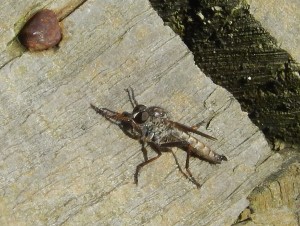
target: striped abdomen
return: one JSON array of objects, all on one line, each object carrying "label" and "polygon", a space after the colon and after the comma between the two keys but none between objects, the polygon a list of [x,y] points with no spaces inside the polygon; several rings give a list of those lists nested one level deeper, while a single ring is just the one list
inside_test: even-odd
[{"label": "striped abdomen", "polygon": [[177,136],[182,140],[184,140],[189,143],[189,144],[192,149],[192,153],[197,156],[205,159],[213,163],[221,163],[221,161],[226,161],[227,159],[224,155],[220,155],[213,151],[207,146],[203,143],[194,137],[187,133],[181,131],[177,131]]}]

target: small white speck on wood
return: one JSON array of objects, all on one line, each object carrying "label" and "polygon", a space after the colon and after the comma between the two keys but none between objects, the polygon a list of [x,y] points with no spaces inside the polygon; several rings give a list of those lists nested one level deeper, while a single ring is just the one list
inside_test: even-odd
[{"label": "small white speck on wood", "polygon": [[[247,205],[246,196],[281,164],[281,157],[272,154],[262,133],[250,121],[237,102],[228,92],[214,84],[195,66],[192,55],[180,39],[162,21],[146,0],[135,1],[129,0],[122,1],[112,0],[108,1],[87,1],[62,21],[64,30],[64,37],[58,49],[32,53],[24,52],[19,58],[1,58],[0,83],[0,143],[1,225],[29,225],[33,222],[38,225],[84,224],[113,225],[176,225],[230,225]],[[199,190],[179,172],[172,155],[167,153],[141,170],[138,187],[132,182],[136,166],[144,160],[138,142],[127,137],[120,129],[103,118],[90,108],[90,103],[118,111],[130,111],[131,107],[125,91],[129,86],[134,88],[138,101],[147,105],[159,105],[169,110],[174,120],[191,125],[212,116],[208,129],[199,128],[204,132],[217,137],[217,141],[202,140],[215,151],[228,157],[228,161],[216,166],[192,157],[189,167],[194,176],[203,186]],[[25,10],[18,7],[7,9],[2,7],[0,15],[23,14],[16,10]],[[184,168],[185,154],[182,150],[174,148],[180,164]],[[13,28],[7,28],[5,32],[7,38]],[[149,149],[149,157],[154,154]],[[1,39],[2,46],[6,39]]]}]

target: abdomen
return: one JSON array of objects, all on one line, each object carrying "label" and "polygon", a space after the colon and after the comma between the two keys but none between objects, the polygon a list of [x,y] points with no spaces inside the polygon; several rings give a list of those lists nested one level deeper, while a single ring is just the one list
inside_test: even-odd
[{"label": "abdomen", "polygon": [[215,152],[212,150],[206,145],[205,144],[194,137],[186,133],[180,131],[179,134],[180,139],[186,141],[189,145],[193,154],[201,158],[203,158],[213,163],[221,163],[221,161],[225,160],[226,162],[227,158],[223,155],[220,155]]}]

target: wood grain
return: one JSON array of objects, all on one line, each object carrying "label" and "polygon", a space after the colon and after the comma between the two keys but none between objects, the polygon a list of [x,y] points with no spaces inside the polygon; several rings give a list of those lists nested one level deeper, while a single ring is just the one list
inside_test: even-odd
[{"label": "wood grain", "polygon": [[[58,49],[39,52],[24,52],[17,58],[2,57],[0,75],[0,126],[0,153],[0,195],[1,225],[109,225],[230,225],[248,204],[247,195],[282,163],[281,156],[272,154],[262,133],[252,124],[235,99],[224,89],[212,83],[194,64],[193,56],[177,35],[167,28],[146,0],[105,1],[87,1],[63,20],[64,37]],[[213,165],[193,158],[189,167],[194,175],[203,185],[200,191],[180,174],[172,155],[167,153],[141,171],[138,187],[133,182],[133,175],[137,164],[143,161],[139,143],[129,138],[116,126],[110,123],[90,108],[90,103],[117,111],[132,110],[124,88],[134,87],[139,102],[149,105],[158,105],[168,109],[174,120],[190,125],[212,117],[207,130],[201,130],[218,138],[218,141],[203,140],[216,152],[226,155],[229,161],[220,165]],[[0,15],[13,13],[23,15],[26,10],[20,7],[1,8]],[[185,160],[185,152],[174,148],[182,167]],[[27,1],[32,5],[38,5],[39,1]],[[4,33],[13,32],[10,26]],[[2,46],[9,38],[1,39]],[[17,15],[10,20],[18,21]],[[150,156],[155,154],[149,150]]]}]

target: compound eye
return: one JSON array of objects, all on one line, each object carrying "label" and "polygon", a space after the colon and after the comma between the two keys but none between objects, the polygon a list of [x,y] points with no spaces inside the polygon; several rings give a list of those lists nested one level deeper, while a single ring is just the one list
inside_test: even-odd
[{"label": "compound eye", "polygon": [[133,114],[137,114],[138,113],[146,110],[146,106],[144,105],[138,105],[136,106],[135,106],[133,110]]},{"label": "compound eye", "polygon": [[148,112],[144,111],[140,111],[142,112],[139,112],[135,114],[133,119],[137,124],[141,124],[145,122],[146,122],[149,117],[149,116]]}]

